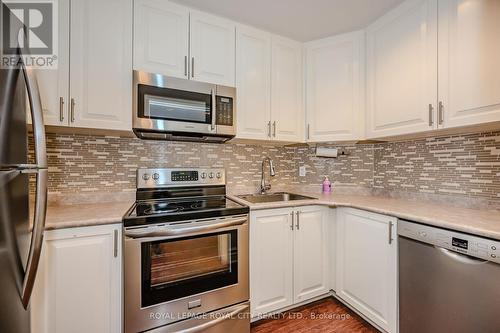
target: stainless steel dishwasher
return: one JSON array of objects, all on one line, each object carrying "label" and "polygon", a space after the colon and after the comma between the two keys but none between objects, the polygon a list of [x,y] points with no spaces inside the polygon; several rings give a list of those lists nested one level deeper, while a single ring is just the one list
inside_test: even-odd
[{"label": "stainless steel dishwasher", "polygon": [[470,235],[406,221],[399,221],[398,227],[399,243],[399,333],[423,332],[430,333],[438,332],[471,333],[500,333],[500,242]]}]

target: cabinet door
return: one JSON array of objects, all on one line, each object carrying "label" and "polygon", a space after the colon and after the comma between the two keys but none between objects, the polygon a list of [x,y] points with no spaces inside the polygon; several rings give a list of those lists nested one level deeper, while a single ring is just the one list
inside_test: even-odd
[{"label": "cabinet door", "polygon": [[312,142],[344,140],[354,140],[362,138],[363,120],[363,106],[364,58],[363,51],[364,35],[361,31],[309,43],[306,46],[306,63],[307,69],[306,88],[307,140]]},{"label": "cabinet door", "polygon": [[314,207],[304,207],[295,209],[294,254],[294,302],[298,303],[329,292],[328,238],[328,207],[312,206]]},{"label": "cabinet door", "polygon": [[121,225],[110,225],[105,226],[63,229],[46,232],[38,274],[31,303],[32,333],[86,333],[90,332],[101,333],[117,333],[121,332],[122,315],[121,288],[122,283],[121,264]]},{"label": "cabinet door", "polygon": [[[58,30],[57,46],[58,50],[58,64],[57,69],[40,69],[36,71],[43,112],[44,122],[47,125],[62,126],[67,126],[69,122],[68,112],[69,108],[68,98],[69,94],[69,18],[70,4],[69,0],[58,0],[57,3],[58,22],[57,20]],[[28,122],[31,123],[31,117],[29,105],[27,109],[29,115]]]},{"label": "cabinet door", "polygon": [[232,22],[216,17],[193,11],[190,15],[190,46],[191,66],[190,70],[192,79],[199,81],[228,86],[235,86],[235,26]]},{"label": "cabinet door", "polygon": [[270,118],[270,110],[271,90],[270,86],[271,47],[271,36],[267,33],[250,28],[238,26],[237,31],[237,55],[236,59],[237,71],[237,137],[247,139],[258,139],[262,140],[271,139]]},{"label": "cabinet door", "polygon": [[132,109],[132,88],[132,0],[80,0],[71,2],[71,48],[70,52],[71,62],[70,70],[71,74],[70,95],[74,102],[73,111],[74,117],[70,116],[72,125],[78,127],[131,131]]},{"label": "cabinet door", "polygon": [[189,22],[189,11],[185,8],[166,1],[156,0],[135,0],[134,5],[134,69],[154,73],[183,78],[188,78]]},{"label": "cabinet door", "polygon": [[337,295],[356,309],[373,321],[387,332],[396,332],[397,326],[397,246],[396,219],[394,218],[349,208],[338,208],[336,289]]},{"label": "cabinet door", "polygon": [[271,77],[271,118],[273,127],[272,132],[273,138],[279,140],[296,142],[303,141],[303,131],[304,125],[302,89],[303,84],[302,77],[302,44],[276,36],[272,38]]},{"label": "cabinet door", "polygon": [[455,127],[489,122],[500,121],[500,67],[498,63],[500,56],[500,0],[439,0],[439,7],[439,99],[443,102],[444,122],[444,127]]},{"label": "cabinet door", "polygon": [[251,313],[253,317],[286,307],[293,303],[293,232],[291,228],[291,209],[274,209],[272,210],[252,211],[250,226],[250,287]]},{"label": "cabinet door", "polygon": [[437,0],[408,0],[401,5],[378,20],[367,29],[367,137],[372,138],[413,133],[435,129],[437,125],[436,115],[437,103]]}]

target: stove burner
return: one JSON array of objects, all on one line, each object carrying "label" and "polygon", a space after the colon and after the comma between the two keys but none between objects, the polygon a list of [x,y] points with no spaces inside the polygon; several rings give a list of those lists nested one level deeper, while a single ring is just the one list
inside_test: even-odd
[{"label": "stove burner", "polygon": [[191,207],[193,209],[198,209],[208,206],[202,201],[198,201],[193,203],[192,202]]},{"label": "stove burner", "polygon": [[177,212],[183,210],[183,207],[170,203],[157,203],[153,204],[148,208],[144,210],[144,214],[148,215],[157,214],[164,214]]}]

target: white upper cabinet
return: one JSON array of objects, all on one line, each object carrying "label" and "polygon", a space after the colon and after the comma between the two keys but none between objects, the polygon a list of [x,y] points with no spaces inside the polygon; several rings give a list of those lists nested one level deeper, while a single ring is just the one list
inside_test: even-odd
[{"label": "white upper cabinet", "polygon": [[190,58],[191,56],[190,68],[191,78],[195,80],[200,81],[228,86],[235,86],[235,23],[214,16],[192,11],[190,15]]},{"label": "white upper cabinet", "polygon": [[71,2],[71,13],[70,84],[70,124],[77,127],[110,129],[115,130],[131,130],[132,114],[132,100],[131,96],[132,74],[132,1],[114,0],[80,0]]},{"label": "white upper cabinet", "polygon": [[44,121],[45,125],[65,126],[69,124],[68,102],[69,90],[69,46],[70,38],[69,34],[70,28],[69,14],[70,0],[60,0],[57,2],[58,8],[58,66],[57,70],[51,69],[43,69],[37,70],[37,77],[43,112]]},{"label": "white upper cabinet", "polygon": [[443,114],[444,128],[476,124],[496,121],[500,121],[500,67],[498,63],[500,56],[500,0],[439,0],[439,95],[439,99],[443,104]]},{"label": "white upper cabinet", "polygon": [[160,74],[182,78],[188,78],[189,36],[189,9],[171,3],[167,1],[157,0],[136,0],[134,3],[134,69],[142,70],[147,72]]},{"label": "white upper cabinet", "polygon": [[396,218],[349,208],[338,208],[337,230],[336,291],[337,295],[375,323],[387,332],[392,333],[397,331],[397,222]]},{"label": "white upper cabinet", "polygon": [[436,110],[437,106],[437,0],[409,0],[393,10],[368,27],[367,32],[367,137],[371,138],[397,135],[425,131],[437,128]]},{"label": "white upper cabinet", "polygon": [[291,141],[298,142],[303,140],[303,135],[304,123],[302,89],[303,84],[302,75],[302,44],[297,42],[282,38],[273,36],[271,50],[271,109],[272,131],[273,138],[282,141]]},{"label": "white upper cabinet", "polygon": [[237,50],[236,61],[237,112],[237,137],[244,139],[258,139],[262,140],[271,139],[270,119],[271,93],[271,78],[270,74],[271,58],[271,36],[264,32],[249,27],[237,26],[236,49]]},{"label": "white upper cabinet", "polygon": [[355,140],[363,138],[364,86],[364,32],[356,32],[312,42],[306,44],[306,64],[307,68],[306,87],[307,140],[311,142],[346,140]]}]

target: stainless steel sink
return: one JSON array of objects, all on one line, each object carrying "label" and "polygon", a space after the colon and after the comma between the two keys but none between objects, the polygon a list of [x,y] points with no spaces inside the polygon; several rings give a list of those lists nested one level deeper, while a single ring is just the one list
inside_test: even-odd
[{"label": "stainless steel sink", "polygon": [[263,194],[259,194],[239,195],[238,198],[240,198],[251,203],[259,203],[278,202],[282,202],[300,200],[317,199],[310,197],[296,194],[285,192],[277,192],[275,193]]}]

